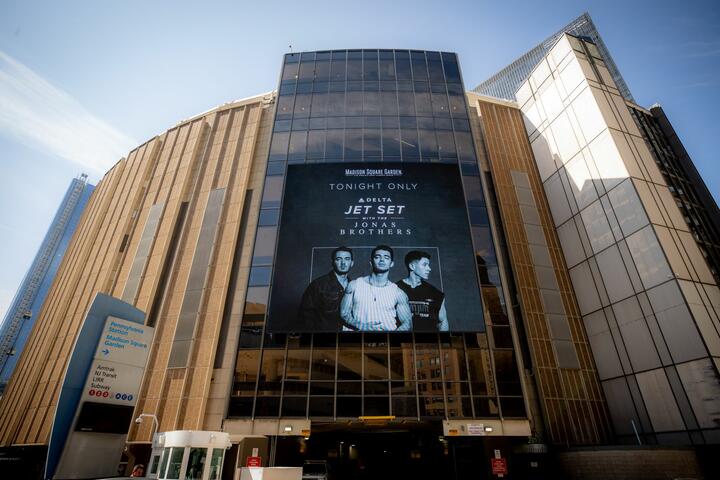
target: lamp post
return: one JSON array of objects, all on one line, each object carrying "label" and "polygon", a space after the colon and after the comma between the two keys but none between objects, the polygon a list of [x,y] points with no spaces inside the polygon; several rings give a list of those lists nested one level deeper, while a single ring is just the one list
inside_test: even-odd
[{"label": "lamp post", "polygon": [[[155,414],[142,413],[135,419],[135,423],[139,424],[143,422],[143,417],[148,417],[152,418],[153,422],[154,432],[158,432],[159,430],[159,423],[157,418]],[[152,439],[152,434],[151,437]]]}]

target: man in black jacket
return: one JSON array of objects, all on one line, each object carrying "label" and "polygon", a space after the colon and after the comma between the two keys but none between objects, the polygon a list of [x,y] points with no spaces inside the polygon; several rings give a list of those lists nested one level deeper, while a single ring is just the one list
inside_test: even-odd
[{"label": "man in black jacket", "polygon": [[300,324],[309,331],[324,332],[332,332],[341,331],[343,323],[339,311],[341,302],[347,286],[350,281],[348,274],[353,265],[353,257],[351,248],[341,246],[333,250],[331,254],[332,270],[328,273],[312,281],[306,289],[302,297],[299,313]]},{"label": "man in black jacket", "polygon": [[431,270],[430,263],[431,257],[427,252],[414,250],[409,252],[405,257],[405,262],[408,272],[408,277],[395,282],[408,296],[412,314],[413,331],[449,331],[447,315],[445,307],[445,296],[443,292],[427,282]]}]

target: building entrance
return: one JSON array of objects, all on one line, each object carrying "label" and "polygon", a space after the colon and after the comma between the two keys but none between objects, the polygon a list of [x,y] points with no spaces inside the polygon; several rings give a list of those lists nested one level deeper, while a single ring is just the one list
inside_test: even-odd
[{"label": "building entrance", "polygon": [[454,479],[467,478],[467,472],[474,471],[474,478],[482,478],[482,466],[483,450],[481,446],[475,449],[458,449],[442,435],[442,429],[440,424],[412,428],[398,427],[374,427],[362,425],[358,427],[343,425],[339,430],[337,425],[324,428],[313,425],[313,435],[307,439],[300,437],[278,437],[275,466],[300,466],[309,461],[327,461],[328,480],[377,480],[409,478],[413,480],[434,479]]}]

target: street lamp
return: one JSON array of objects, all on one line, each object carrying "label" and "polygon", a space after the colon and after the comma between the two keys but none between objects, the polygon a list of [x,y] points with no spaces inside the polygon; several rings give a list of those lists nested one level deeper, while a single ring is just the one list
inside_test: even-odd
[{"label": "street lamp", "polygon": [[157,432],[159,431],[159,423],[155,414],[142,413],[135,419],[135,423],[137,424],[141,424],[143,420],[143,417],[148,417],[152,418],[153,422],[154,431]]}]

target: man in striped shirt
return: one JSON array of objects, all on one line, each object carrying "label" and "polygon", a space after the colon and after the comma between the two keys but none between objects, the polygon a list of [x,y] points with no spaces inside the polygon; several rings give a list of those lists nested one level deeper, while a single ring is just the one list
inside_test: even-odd
[{"label": "man in striped shirt", "polygon": [[351,281],[346,289],[341,305],[341,315],[346,325],[343,330],[376,331],[408,331],[412,329],[412,315],[407,295],[394,283],[389,280],[388,275],[394,264],[393,259],[394,253],[391,247],[384,245],[379,245],[372,250],[370,261],[372,268],[372,273],[368,276],[359,278]]}]

